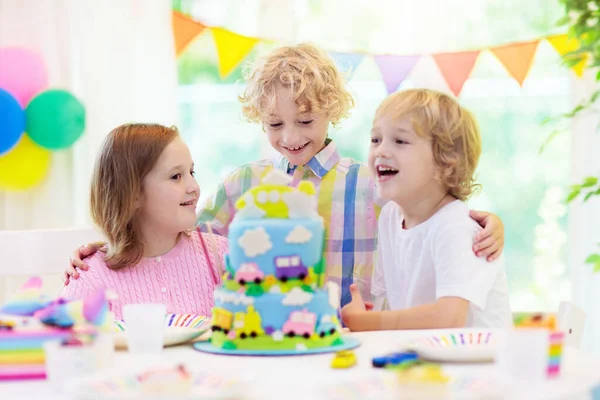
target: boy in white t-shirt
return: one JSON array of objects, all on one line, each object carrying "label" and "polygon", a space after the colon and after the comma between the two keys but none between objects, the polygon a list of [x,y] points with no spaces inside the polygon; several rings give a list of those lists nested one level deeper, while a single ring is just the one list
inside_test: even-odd
[{"label": "boy in white t-shirt", "polygon": [[379,220],[378,237],[378,257],[372,283],[372,293],[376,300],[375,308],[379,310],[382,299],[387,298],[391,311],[369,311],[374,306],[364,303],[356,287],[351,287],[352,301],[342,309],[342,320],[352,330],[426,329],[464,327],[479,327],[500,328],[512,325],[507,281],[502,259],[490,262],[476,256],[471,250],[473,239],[482,228],[469,217],[469,210],[464,201],[478,188],[473,177],[481,151],[481,140],[477,123],[473,115],[450,96],[430,90],[416,89],[398,92],[388,97],[379,107],[374,120],[368,161],[371,172],[376,176],[377,190],[380,197],[390,201],[384,206]]}]

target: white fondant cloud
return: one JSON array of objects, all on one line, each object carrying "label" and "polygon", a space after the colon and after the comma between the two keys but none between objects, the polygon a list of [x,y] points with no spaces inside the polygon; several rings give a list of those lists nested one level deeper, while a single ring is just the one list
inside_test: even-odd
[{"label": "white fondant cloud", "polygon": [[292,181],[292,177],[284,172],[280,170],[276,169],[272,169],[269,173],[265,175],[261,182],[262,184],[283,185],[287,186]]},{"label": "white fondant cloud", "polygon": [[292,289],[282,301],[282,305],[295,306],[300,306],[309,303],[312,299],[313,295],[311,293],[303,291],[300,287],[296,287]]},{"label": "white fondant cloud", "polygon": [[302,226],[298,225],[287,235],[285,240],[287,244],[288,243],[300,244],[308,242],[312,238],[312,234],[309,230]]},{"label": "white fondant cloud", "polygon": [[237,305],[241,304],[245,305],[249,305],[254,303],[254,298],[237,292],[233,292],[215,291],[214,294],[214,301],[220,301],[224,303],[232,303]]},{"label": "white fondant cloud", "polygon": [[329,303],[333,308],[337,310],[340,306],[340,289],[338,285],[336,283],[332,282],[328,282],[326,283],[327,287],[328,297]]},{"label": "white fondant cloud", "polygon": [[242,234],[238,240],[238,244],[242,247],[246,256],[249,257],[255,257],[259,255],[263,254],[270,250],[272,246],[269,235],[263,227],[259,227],[255,229],[248,229]]},{"label": "white fondant cloud", "polygon": [[299,191],[295,191],[293,192],[283,193],[282,198],[283,202],[288,206],[289,216],[291,218],[305,218],[318,217],[315,197]]}]

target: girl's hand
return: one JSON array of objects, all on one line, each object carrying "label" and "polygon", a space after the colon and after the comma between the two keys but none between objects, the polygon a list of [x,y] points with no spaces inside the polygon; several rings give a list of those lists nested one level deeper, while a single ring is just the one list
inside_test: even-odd
[{"label": "girl's hand", "polygon": [[94,242],[86,245],[82,246],[74,251],[73,256],[69,258],[70,263],[65,269],[63,277],[65,286],[69,284],[70,278],[77,279],[79,278],[79,273],[77,269],[85,271],[90,268],[81,260],[95,253],[107,244],[104,242]]},{"label": "girl's hand", "polygon": [[483,230],[476,236],[473,250],[478,257],[486,257],[487,261],[495,261],[502,253],[504,245],[504,227],[502,222],[499,217],[493,214],[485,212],[470,210],[470,216],[482,226]]}]

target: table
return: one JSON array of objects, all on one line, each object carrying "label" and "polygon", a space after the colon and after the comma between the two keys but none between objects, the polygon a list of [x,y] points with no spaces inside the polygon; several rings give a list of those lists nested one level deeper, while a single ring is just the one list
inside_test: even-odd
[{"label": "table", "polygon": [[[324,388],[336,384],[354,388],[355,383],[371,379],[389,379],[394,377],[394,372],[372,368],[370,361],[372,357],[385,354],[398,349],[402,342],[418,336],[429,335],[434,331],[383,331],[379,332],[350,333],[363,343],[355,351],[358,363],[354,368],[343,370],[330,369],[332,354],[289,357],[254,357],[220,356],[198,352],[187,345],[166,348],[160,356],[160,362],[168,363],[183,362],[193,370],[211,369],[215,371],[233,373],[252,383],[253,389],[251,399],[326,399]],[[577,349],[565,348],[561,378],[543,383],[541,388],[512,387],[500,398],[507,399],[544,399],[595,400],[600,399],[600,359]],[[65,395],[57,392],[48,381],[22,381],[17,382],[0,383],[0,399],[30,399],[49,400],[68,399]],[[496,372],[494,364],[444,364],[444,371],[451,376],[460,377],[468,376],[483,379],[492,379]],[[114,355],[115,367],[110,373],[124,372],[159,360],[142,357],[119,351]],[[476,398],[465,393],[447,398]],[[596,386],[598,393],[594,398],[591,393]]]}]

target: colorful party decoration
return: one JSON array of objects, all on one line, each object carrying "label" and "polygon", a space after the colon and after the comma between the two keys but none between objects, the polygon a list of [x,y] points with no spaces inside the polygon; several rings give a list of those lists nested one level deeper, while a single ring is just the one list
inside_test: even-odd
[{"label": "colorful party decoration", "polygon": [[356,70],[361,63],[365,56],[364,54],[354,53],[344,53],[334,52],[329,54],[336,64],[339,70],[346,74],[347,74],[347,79],[350,80],[354,74]]},{"label": "colorful party decoration", "polygon": [[10,47],[0,48],[0,88],[5,90],[13,95],[17,100],[23,109],[25,108],[30,100],[39,92],[48,86],[48,79],[44,63],[40,55],[30,50],[26,49]]},{"label": "colorful party decoration", "polygon": [[496,56],[513,78],[522,86],[525,79],[530,69],[539,41],[540,40],[520,43],[491,48],[492,53]]},{"label": "colorful party decoration", "polygon": [[243,36],[221,28],[210,28],[216,45],[219,61],[219,72],[222,78],[227,77],[253,49],[259,39],[251,37]]},{"label": "colorful party decoration", "polygon": [[410,73],[420,57],[419,55],[405,56],[382,55],[380,56],[375,56],[375,60],[378,65],[388,93],[392,93],[396,91],[400,85]]},{"label": "colorful party decoration", "polygon": [[[577,39],[573,38],[569,38],[567,34],[557,35],[548,37],[548,41],[556,50],[561,56],[565,56],[565,54],[573,52],[579,50],[581,43]],[[572,69],[578,77],[582,77],[585,68],[589,59],[589,54],[584,54],[581,61],[580,61],[572,67]]]},{"label": "colorful party decoration", "polygon": [[46,176],[50,165],[51,155],[50,150],[59,150],[69,148],[83,133],[85,125],[85,111],[83,106],[72,94],[63,90],[49,89],[47,71],[42,57],[37,53],[29,49],[13,47],[0,47],[0,190],[27,190],[39,184]]},{"label": "colorful party decoration", "polygon": [[174,34],[176,54],[178,55],[182,53],[191,41],[197,37],[206,27],[202,23],[195,21],[181,13],[174,11],[172,17],[172,21]]},{"label": "colorful party decoration", "polygon": [[[489,50],[494,54],[509,74],[522,86],[530,69],[540,41],[547,39],[561,56],[578,49],[580,44],[565,35],[547,36],[530,41],[505,44],[500,46],[452,52],[399,55],[395,54],[377,54],[365,52],[339,52],[332,50],[329,53],[340,70],[347,73],[347,78],[351,79],[354,73],[365,57],[373,57],[378,65],[388,93],[395,92],[404,80],[419,72],[419,59],[432,57],[437,65],[445,82],[446,91],[451,91],[456,96],[460,95],[463,85],[470,75],[482,50]],[[220,75],[223,79],[246,57],[259,41],[271,42],[271,40],[241,35],[219,27],[210,27],[174,10],[173,19],[179,24],[197,24],[195,30],[185,30],[180,27],[174,28],[175,43],[187,43],[204,31],[206,26],[212,32],[217,49]],[[575,74],[581,76],[589,56],[585,55],[582,62],[573,67]],[[422,63],[430,68],[430,62]],[[191,39],[193,32],[198,32]]]},{"label": "colorful party decoration", "polygon": [[0,89],[0,156],[11,150],[16,145],[24,130],[25,126],[25,115],[23,110],[17,100],[8,92],[6,90]]},{"label": "colorful party decoration", "polygon": [[458,97],[466,80],[467,80],[473,69],[478,56],[480,52],[478,51],[472,51],[456,53],[444,53],[434,54],[433,57],[448,85],[451,91]]},{"label": "colorful party decoration", "polygon": [[48,90],[38,95],[31,101],[26,110],[26,128],[29,135],[34,142],[43,147],[52,150],[57,150],[70,147],[83,133],[85,126],[85,110],[82,104],[70,93],[62,90]]},{"label": "colorful party decoration", "polygon": [[51,156],[51,152],[41,147],[32,141],[26,133],[21,138],[16,146],[8,153],[0,157],[0,189],[19,191],[27,190],[41,183],[46,176],[49,169]]}]

